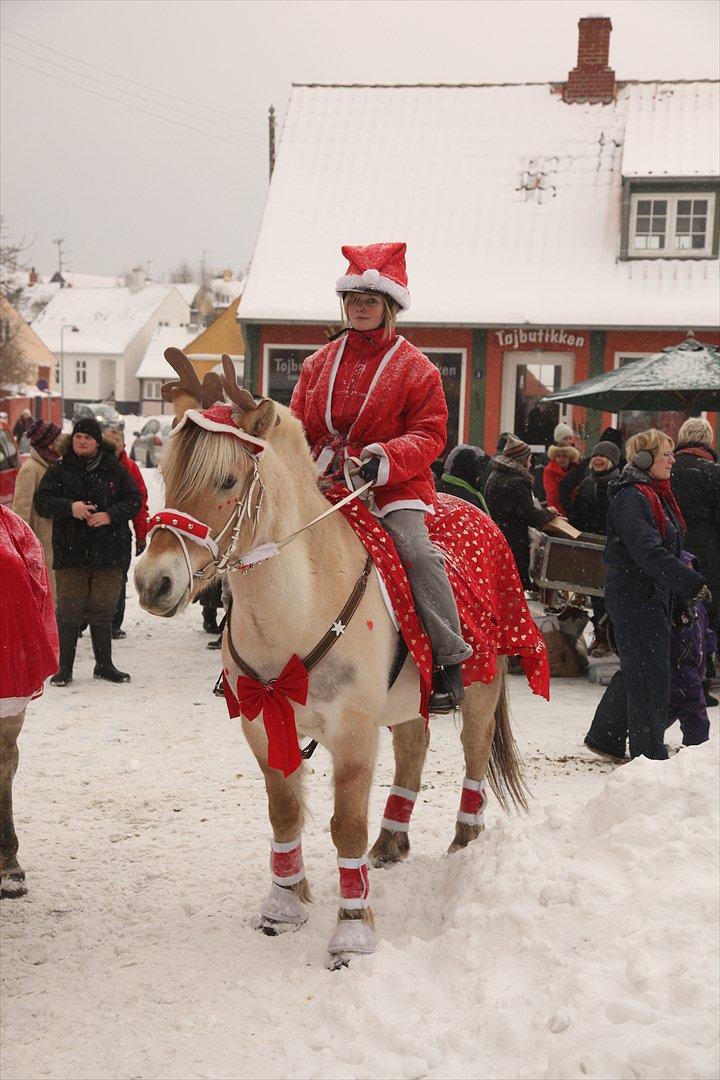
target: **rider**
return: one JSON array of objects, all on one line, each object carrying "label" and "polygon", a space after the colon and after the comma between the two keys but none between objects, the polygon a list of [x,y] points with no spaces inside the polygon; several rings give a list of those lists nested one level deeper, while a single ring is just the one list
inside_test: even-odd
[{"label": "rider", "polygon": [[327,345],[305,360],[291,402],[291,411],[302,422],[321,476],[340,475],[346,457],[360,457],[362,481],[373,482],[374,512],[391,535],[408,576],[417,610],[430,640],[435,667],[429,712],[450,712],[463,698],[461,665],[474,651],[463,639],[456,603],[445,570],[443,554],[430,542],[425,517],[434,512],[434,486],[430,465],[445,448],[447,411],[440,374],[426,356],[397,333],[395,323],[398,312],[409,307],[404,243],[382,243],[364,247],[341,247],[350,265],[335,290],[341,296],[345,326]]}]

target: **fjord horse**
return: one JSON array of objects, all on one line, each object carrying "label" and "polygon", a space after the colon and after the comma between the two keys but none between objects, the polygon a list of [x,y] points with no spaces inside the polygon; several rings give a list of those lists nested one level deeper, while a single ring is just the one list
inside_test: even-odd
[{"label": "fjord horse", "polygon": [[[399,640],[374,573],[367,574],[366,549],[342,515],[335,512],[304,532],[302,527],[328,510],[301,425],[286,408],[266,399],[258,402],[238,385],[228,359],[222,384],[206,377],[202,386],[180,350],[168,350],[166,357],[182,377],[163,391],[173,403],[178,424],[161,461],[169,510],[134,570],[140,605],[158,616],[171,617],[182,611],[216,571],[230,568],[232,605],[221,656],[230,689],[252,671],[269,695],[292,656],[303,657],[334,628],[334,646],[310,673],[305,704],[292,703],[299,734],[318,741],[333,758],[334,806],[329,825],[340,869],[340,903],[337,924],[328,946],[328,967],[345,965],[353,954],[372,952],[375,941],[367,875],[368,805],[380,727],[392,724],[396,766],[392,795],[369,861],[378,867],[408,856],[408,819],[420,785],[428,738],[419,710],[417,671],[407,660],[396,686],[387,690]],[[505,662],[501,657],[492,683],[468,686],[462,709],[462,742],[465,758],[464,811],[459,814],[450,852],[462,848],[481,833],[486,775],[501,804],[525,805],[522,771],[509,725],[505,688]],[[269,762],[272,748],[260,717],[251,721],[244,716],[243,731],[264,775],[272,834],[270,893],[262,906],[259,928],[270,935],[299,927],[306,919],[309,890],[302,863],[301,838],[304,815],[301,768],[286,776]],[[298,533],[273,557],[232,573],[244,551]],[[366,582],[356,616],[343,625],[337,619],[364,573]],[[242,437],[235,438],[214,421],[199,418],[230,414]],[[195,541],[206,525],[218,544]],[[232,404],[217,407],[224,391]]]}]

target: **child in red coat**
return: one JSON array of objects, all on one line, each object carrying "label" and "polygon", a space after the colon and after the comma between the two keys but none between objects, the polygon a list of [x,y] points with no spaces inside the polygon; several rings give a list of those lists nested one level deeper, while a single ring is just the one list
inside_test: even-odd
[{"label": "child in red coat", "polygon": [[341,249],[350,265],[338,282],[335,289],[342,300],[347,325],[344,333],[304,361],[290,409],[302,421],[321,475],[340,475],[346,458],[359,457],[363,482],[373,480],[373,509],[393,539],[407,573],[417,609],[429,637],[437,670],[430,702],[430,712],[448,712],[463,700],[461,663],[472,655],[472,649],[463,639],[455,600],[445,571],[444,558],[429,538],[424,516],[434,513],[434,483],[430,465],[445,448],[447,411],[440,374],[427,357],[398,334],[395,328],[396,313],[409,307],[404,243],[387,243]]}]

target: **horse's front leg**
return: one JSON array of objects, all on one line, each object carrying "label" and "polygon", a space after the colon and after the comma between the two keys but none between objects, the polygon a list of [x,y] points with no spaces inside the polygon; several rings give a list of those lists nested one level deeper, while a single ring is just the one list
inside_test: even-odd
[{"label": "horse's front leg", "polygon": [[13,779],[17,768],[19,757],[17,742],[24,720],[25,709],[20,714],[0,718],[0,896],[11,898],[23,895],[27,892],[24,872],[17,861],[18,841],[14,826],[12,798]]},{"label": "horse's front leg", "polygon": [[395,768],[393,784],[386,803],[379,835],[369,854],[370,863],[376,868],[393,864],[407,858],[410,850],[409,831],[410,819],[421,784],[422,772],[429,742],[429,730],[422,716],[414,720],[394,726],[392,734]]},{"label": "horse's front leg", "polygon": [[273,834],[271,845],[271,889],[263,904],[256,928],[268,936],[299,929],[307,919],[306,904],[312,900],[305,875],[302,854],[302,831],[304,812],[301,785],[301,769],[286,779],[279,771],[269,768],[267,757],[267,740],[264,730],[258,721],[253,723],[243,720],[244,733],[263,772],[268,800],[268,812]]},{"label": "horse's front leg", "polygon": [[364,713],[348,709],[342,717],[339,736],[332,739],[331,749],[334,768],[334,811],[331,821],[331,833],[338,855],[340,902],[336,927],[328,946],[327,966],[332,970],[347,965],[353,955],[372,953],[375,947],[374,921],[369,903],[369,885],[367,864],[368,804],[377,747],[377,728]]}]

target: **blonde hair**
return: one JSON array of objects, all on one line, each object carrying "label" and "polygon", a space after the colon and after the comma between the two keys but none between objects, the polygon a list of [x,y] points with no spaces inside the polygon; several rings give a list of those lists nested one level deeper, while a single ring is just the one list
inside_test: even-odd
[{"label": "blonde hair", "polygon": [[[391,337],[395,330],[397,317],[400,309],[398,305],[385,294],[379,292],[372,295],[377,295],[382,301],[384,309],[383,321],[381,325],[384,329],[384,339],[387,340]],[[356,294],[353,292],[347,292],[342,295],[341,302],[341,306],[343,322],[342,332],[346,331],[352,328],[348,314],[347,306],[350,299]],[[367,295],[372,294],[369,291]]]},{"label": "blonde hair", "polygon": [[709,422],[705,419],[697,417],[689,417],[681,426],[678,433],[678,445],[693,442],[699,442],[706,446],[711,447],[713,442],[713,431]]},{"label": "blonde hair", "polygon": [[674,449],[674,442],[670,436],[656,428],[652,428],[634,435],[626,442],[625,453],[628,461],[632,461],[633,457],[643,450],[652,454],[653,458],[661,454]]}]

